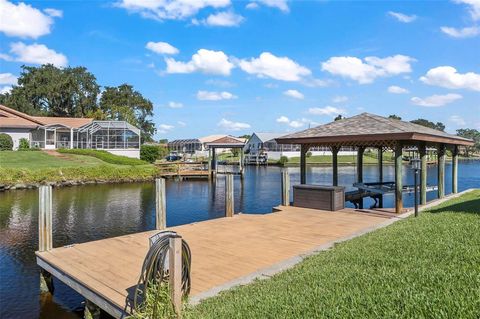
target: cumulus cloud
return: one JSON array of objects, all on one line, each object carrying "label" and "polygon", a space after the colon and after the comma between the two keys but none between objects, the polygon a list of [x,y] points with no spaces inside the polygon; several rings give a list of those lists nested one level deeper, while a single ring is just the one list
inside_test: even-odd
[{"label": "cumulus cloud", "polygon": [[453,102],[462,98],[462,96],[458,94],[454,94],[450,93],[449,94],[441,95],[434,95],[427,97],[424,98],[416,97],[411,98],[411,102],[416,105],[426,107],[439,107]]},{"label": "cumulus cloud", "polygon": [[431,85],[452,89],[467,89],[476,91],[480,91],[480,74],[472,72],[463,73],[458,73],[454,67],[448,66],[441,66],[429,70],[426,75],[421,77],[420,80],[425,83]]},{"label": "cumulus cloud", "polygon": [[310,108],[308,109],[308,113],[314,115],[324,115],[331,116],[344,115],[347,113],[345,109],[339,108],[332,106],[327,106],[322,108],[316,107]]},{"label": "cumulus cloud", "polygon": [[332,102],[335,103],[340,103],[347,102],[349,98],[346,96],[336,96],[332,98]]},{"label": "cumulus cloud", "polygon": [[13,85],[17,84],[17,77],[11,73],[0,73],[0,85]]},{"label": "cumulus cloud", "polygon": [[281,116],[275,120],[277,121],[275,122],[288,125],[290,127],[295,128],[299,128],[304,126],[308,124],[318,124],[314,122],[313,122],[308,119],[304,118],[295,120],[291,120],[287,117],[285,116]]},{"label": "cumulus cloud", "polygon": [[222,51],[216,51],[204,49],[200,49],[192,57],[190,61],[186,62],[177,61],[172,58],[164,58],[167,65],[166,73],[188,73],[199,72],[209,74],[223,75],[226,76],[231,74],[231,69],[235,67],[229,60],[226,54]]},{"label": "cumulus cloud", "polygon": [[387,90],[388,90],[389,93],[398,94],[405,94],[410,92],[406,89],[399,86],[389,86]]},{"label": "cumulus cloud", "polygon": [[455,28],[451,27],[447,27],[443,26],[445,27],[441,27],[441,31],[446,34],[452,37],[457,38],[465,38],[474,37],[480,34],[480,27],[477,26],[467,27],[460,29]]},{"label": "cumulus cloud", "polygon": [[416,60],[408,56],[400,55],[396,55],[383,58],[375,57],[376,56],[367,57],[362,60],[356,57],[344,56],[336,57],[332,57],[328,60],[322,63],[322,70],[326,71],[332,74],[337,75],[354,80],[361,84],[371,83],[378,77],[392,76],[412,72],[411,63]]},{"label": "cumulus cloud", "polygon": [[[5,0],[0,0],[0,32],[3,32],[5,35],[10,36],[35,39],[39,37],[50,33],[53,22],[52,15],[46,14],[28,4],[22,2],[15,4]],[[45,9],[48,10],[56,10],[54,9]]]},{"label": "cumulus cloud", "polygon": [[51,17],[59,17],[59,18],[63,17],[63,11],[61,10],[56,9],[52,8],[48,8],[43,10],[45,13]]},{"label": "cumulus cloud", "polygon": [[184,105],[182,103],[178,102],[171,101],[169,102],[168,102],[167,106],[170,108],[174,109],[183,108]]},{"label": "cumulus cloud", "polygon": [[290,121],[288,117],[284,116],[280,116],[280,117],[276,119],[276,122],[281,123],[289,123]]},{"label": "cumulus cloud", "polygon": [[265,6],[275,8],[281,10],[281,11],[286,13],[289,12],[289,8],[287,2],[287,0],[257,0],[257,2]]},{"label": "cumulus cloud", "polygon": [[452,115],[451,117],[450,115],[449,121],[452,122],[458,126],[465,126],[467,124],[465,120],[462,117],[458,115]]},{"label": "cumulus cloud", "polygon": [[249,60],[241,60],[239,63],[240,68],[247,73],[256,75],[263,78],[267,77],[283,81],[300,81],[304,77],[310,75],[311,71],[307,68],[300,65],[294,61],[287,57],[278,57],[268,52],[262,52],[258,58],[252,58]]},{"label": "cumulus cloud", "polygon": [[480,20],[480,1],[478,0],[454,0],[454,2],[467,5],[469,7],[469,11],[471,16],[474,21]]},{"label": "cumulus cloud", "polygon": [[51,49],[42,44],[35,43],[30,45],[27,45],[22,42],[10,43],[10,51],[11,55],[1,54],[0,58],[8,61],[12,61],[33,64],[45,64],[50,63],[58,67],[62,67],[67,66],[68,62],[66,56]]},{"label": "cumulus cloud", "polygon": [[238,97],[229,92],[223,91],[224,92],[204,91],[198,91],[197,94],[197,99],[200,100],[218,101],[219,100],[228,100],[235,99]]},{"label": "cumulus cloud", "polygon": [[255,2],[250,2],[244,7],[247,9],[253,10],[254,9],[258,9],[259,7],[259,5]]},{"label": "cumulus cloud", "polygon": [[165,124],[160,124],[159,126],[158,124],[157,132],[163,134],[167,133],[173,129],[174,129],[174,127],[173,125]]},{"label": "cumulus cloud", "polygon": [[2,86],[4,87],[0,87],[0,94],[5,94],[10,92],[12,88],[11,86]]},{"label": "cumulus cloud", "polygon": [[223,129],[229,131],[237,131],[247,129],[251,127],[249,123],[236,122],[223,118],[217,125]]},{"label": "cumulus cloud", "polygon": [[410,23],[416,20],[418,16],[414,15],[407,15],[402,13],[390,11],[389,10],[388,14],[396,19],[400,22],[406,23]]},{"label": "cumulus cloud", "polygon": [[153,42],[151,41],[146,44],[146,48],[149,50],[158,54],[174,55],[179,53],[179,50],[175,47],[166,42]]},{"label": "cumulus cloud", "polygon": [[198,0],[190,1],[180,0],[182,1],[174,0],[122,0],[115,4],[119,7],[123,8],[132,13],[139,13],[142,17],[161,21],[164,20],[182,20],[194,16],[201,10],[208,7],[216,9],[223,8],[230,6],[231,4],[230,0]]},{"label": "cumulus cloud", "polygon": [[290,89],[285,91],[282,93],[286,96],[297,99],[304,99],[304,95],[300,92],[298,90]]},{"label": "cumulus cloud", "polygon": [[193,18],[192,23],[195,25],[203,24],[209,26],[232,27],[238,26],[244,21],[244,17],[235,13],[231,11],[226,11],[224,12],[219,12],[214,14],[210,14],[206,19],[199,20]]}]

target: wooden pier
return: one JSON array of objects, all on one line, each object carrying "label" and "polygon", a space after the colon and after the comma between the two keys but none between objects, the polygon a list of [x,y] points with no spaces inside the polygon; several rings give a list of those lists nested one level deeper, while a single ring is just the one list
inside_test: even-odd
[{"label": "wooden pier", "polygon": [[[281,206],[276,208],[276,212],[264,215],[238,214],[229,218],[222,218],[169,228],[179,234],[190,246],[192,253],[192,267],[191,271],[192,283],[190,298],[195,301],[211,296],[223,289],[227,289],[236,284],[247,282],[274,269],[282,269],[282,264],[325,246],[377,228],[393,221],[399,215],[368,210],[359,211],[352,209],[330,212],[294,207]],[[150,231],[52,249],[36,253],[38,265],[52,275],[116,318],[122,318],[131,313],[131,301],[140,273],[143,261],[149,248],[149,237],[159,232],[157,229]]]}]

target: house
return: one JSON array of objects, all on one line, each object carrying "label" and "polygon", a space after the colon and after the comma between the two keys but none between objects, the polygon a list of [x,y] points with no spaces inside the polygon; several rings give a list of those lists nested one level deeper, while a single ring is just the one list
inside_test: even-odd
[{"label": "house", "polygon": [[[278,160],[280,157],[285,156],[289,158],[294,157],[300,157],[300,145],[292,144],[278,144],[276,139],[285,135],[285,133],[262,133],[258,132],[252,134],[250,138],[245,145],[244,150],[247,159],[250,158],[256,158],[261,155],[265,156],[269,159]],[[314,155],[331,155],[331,150],[327,147],[311,147],[310,152]],[[356,154],[356,152],[350,149],[342,149],[341,155],[349,155]]]},{"label": "house", "polygon": [[31,147],[50,150],[61,148],[65,148],[94,149],[105,150],[113,154],[137,158],[140,158],[140,130],[134,126],[124,121],[101,121],[88,118],[49,117],[31,116],[0,104],[0,133],[6,133],[12,137],[14,145],[14,149],[18,149],[20,139],[24,138],[28,140]]},{"label": "house", "polygon": [[[230,135],[222,134],[215,135],[211,135],[199,138],[193,139],[181,139],[175,140],[168,142],[168,146],[171,151],[176,151],[180,153],[191,155],[207,157],[208,155],[209,148],[208,144],[225,138],[229,138],[242,143],[245,143],[246,139],[235,137]],[[217,152],[220,153],[230,151],[230,148],[217,148]]]}]

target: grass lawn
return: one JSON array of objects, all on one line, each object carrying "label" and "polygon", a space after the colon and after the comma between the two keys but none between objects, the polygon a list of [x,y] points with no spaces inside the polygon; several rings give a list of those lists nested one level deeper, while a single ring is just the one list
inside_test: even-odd
[{"label": "grass lawn", "polygon": [[92,166],[104,164],[104,162],[96,158],[89,156],[76,155],[66,154],[61,157],[55,157],[41,151],[0,151],[0,168],[12,168],[35,169],[49,168],[66,167],[71,167]]},{"label": "grass lawn", "polygon": [[480,318],[480,191],[476,190],[420,214],[418,218],[411,217],[390,226],[337,245],[334,249],[310,257],[298,265],[267,280],[260,280],[248,285],[230,290],[204,301],[197,306],[187,310],[185,318],[397,318]]}]

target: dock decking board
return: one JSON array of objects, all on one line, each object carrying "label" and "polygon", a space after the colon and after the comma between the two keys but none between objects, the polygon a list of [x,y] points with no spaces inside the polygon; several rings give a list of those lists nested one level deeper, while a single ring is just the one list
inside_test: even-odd
[{"label": "dock decking board", "polygon": [[[395,215],[387,212],[371,213],[367,210],[363,213],[350,209],[333,212],[294,207],[280,207],[278,212],[263,215],[239,214],[231,218],[222,218],[168,228],[179,233],[189,243],[192,253],[192,281],[191,296],[197,295],[310,251],[323,244],[350,236],[362,230],[377,226]],[[149,247],[149,237],[159,232],[155,230],[62,247],[36,253],[39,265],[86,297],[95,295],[98,300],[91,300],[114,316],[119,317],[125,314],[124,309],[128,312],[127,300],[132,296],[144,259]]]}]

